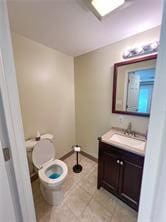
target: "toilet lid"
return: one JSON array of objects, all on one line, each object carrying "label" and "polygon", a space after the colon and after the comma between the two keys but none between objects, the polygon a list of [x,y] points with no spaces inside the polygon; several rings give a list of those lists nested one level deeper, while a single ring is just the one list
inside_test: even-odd
[{"label": "toilet lid", "polygon": [[34,164],[36,168],[40,169],[42,166],[48,162],[49,162],[55,159],[55,149],[53,144],[50,140],[46,139],[42,139],[44,140],[40,140],[34,147],[32,154],[32,158],[33,164]]}]

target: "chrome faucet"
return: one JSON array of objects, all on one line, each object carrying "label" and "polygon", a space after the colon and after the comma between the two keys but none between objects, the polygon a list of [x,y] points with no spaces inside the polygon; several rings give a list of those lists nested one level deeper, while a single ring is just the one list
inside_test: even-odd
[{"label": "chrome faucet", "polygon": [[132,123],[130,121],[127,128],[124,132],[126,134],[135,136],[135,132],[132,130]]}]

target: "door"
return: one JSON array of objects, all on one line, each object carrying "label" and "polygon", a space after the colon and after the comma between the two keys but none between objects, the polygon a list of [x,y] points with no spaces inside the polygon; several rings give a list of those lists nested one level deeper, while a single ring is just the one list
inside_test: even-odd
[{"label": "door", "polygon": [[121,196],[126,201],[130,203],[130,207],[132,205],[136,210],[138,209],[140,194],[141,187],[142,175],[143,167],[131,162],[127,160],[123,161],[120,161],[120,167],[121,165],[120,171],[119,188],[118,192]]},{"label": "door", "polygon": [[[4,200],[0,202],[0,221],[11,222],[17,221],[20,222],[22,221],[21,212],[19,201],[18,193],[16,184],[15,177],[10,150],[10,145],[7,128],[3,104],[1,90],[1,86],[0,89],[0,200]],[[2,73],[3,68],[2,66],[1,59],[0,61],[0,76]],[[8,213],[11,212],[10,214]]]},{"label": "door", "polygon": [[146,83],[141,83],[140,86],[139,97],[138,112],[146,113],[150,113],[151,105],[152,98],[153,88],[154,83],[152,82],[144,82]]},{"label": "door", "polygon": [[128,83],[127,100],[127,105],[126,110],[130,112],[133,111],[131,112],[136,112],[138,108],[138,104],[139,92],[140,79],[139,75],[138,75],[134,72],[129,72],[128,75]]},{"label": "door", "polygon": [[118,188],[119,176],[119,167],[120,167],[118,163],[119,163],[118,156],[116,154],[105,151],[103,153],[103,176],[102,180],[103,186],[104,186],[112,192],[117,193]]},{"label": "door", "polygon": [[9,184],[8,178],[6,170],[5,163],[3,156],[3,152],[1,142],[0,140],[0,201],[0,221],[8,222],[12,222],[16,221],[16,219],[14,211],[14,207],[12,201]]},{"label": "door", "polygon": [[[0,2],[0,97],[2,100],[5,119],[0,117],[0,120],[3,120],[2,127],[5,121],[6,131],[0,139],[2,144],[5,134],[9,137],[6,139],[4,144],[1,145],[0,150],[0,193],[0,205],[3,204],[3,207],[0,206],[0,221],[5,222],[34,222],[36,221],[31,187],[26,154],[22,123],[21,118],[21,113],[17,85],[15,68],[13,56],[11,40],[7,9],[6,0]],[[6,147],[6,146],[10,148],[11,157],[10,160],[4,162],[2,152],[2,148]],[[13,204],[13,211],[12,208],[12,202]],[[0,109],[2,106],[0,103]],[[8,144],[5,143],[8,140]],[[9,204],[6,206],[7,202]],[[1,109],[0,112],[1,115]]]}]

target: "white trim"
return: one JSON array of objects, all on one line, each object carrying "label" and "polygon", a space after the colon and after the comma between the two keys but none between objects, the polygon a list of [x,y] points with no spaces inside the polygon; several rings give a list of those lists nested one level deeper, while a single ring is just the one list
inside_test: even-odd
[{"label": "white trim", "polygon": [[152,103],[152,107],[150,121],[145,161],[141,195],[138,222],[162,222],[166,221],[165,211],[166,207],[166,189],[165,185],[166,177],[166,141],[166,101],[165,97],[166,77],[166,41],[166,1],[164,1],[164,12],[162,24],[161,34],[160,47],[156,71],[156,78],[154,87],[154,91]]},{"label": "white trim", "polygon": [[36,220],[32,195],[32,193],[28,168],[24,138],[23,131],[21,116],[17,86],[15,69],[13,56],[12,49],[9,24],[8,20],[7,9],[5,0],[0,2],[0,20],[1,18],[0,26],[1,24],[0,31],[0,46],[2,54],[3,60],[4,70],[4,74],[0,80],[2,93],[2,97],[4,105],[4,109],[6,118],[6,122],[8,131],[11,148],[12,157],[17,186],[21,210],[22,215],[23,219],[21,222],[35,222]]}]

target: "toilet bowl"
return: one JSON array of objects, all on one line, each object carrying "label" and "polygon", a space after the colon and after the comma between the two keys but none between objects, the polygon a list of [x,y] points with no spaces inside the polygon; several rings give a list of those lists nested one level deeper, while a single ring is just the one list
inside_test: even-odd
[{"label": "toilet bowl", "polygon": [[32,161],[35,167],[38,171],[38,175],[40,180],[40,188],[43,196],[46,201],[51,205],[56,205],[60,204],[63,199],[64,196],[62,188],[62,185],[68,173],[68,169],[66,164],[62,161],[57,159],[55,159],[55,149],[53,144],[50,140],[46,139],[43,139],[36,144],[32,152]]}]

